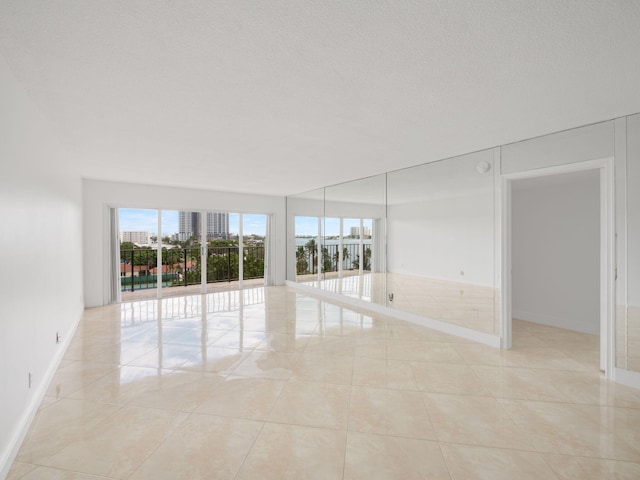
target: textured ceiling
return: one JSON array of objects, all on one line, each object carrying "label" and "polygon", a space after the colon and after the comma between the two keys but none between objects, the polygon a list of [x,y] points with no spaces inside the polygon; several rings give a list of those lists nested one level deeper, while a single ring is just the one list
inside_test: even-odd
[{"label": "textured ceiling", "polygon": [[85,177],[243,192],[290,194],[640,111],[640,1],[563,0],[332,1],[152,1],[70,1],[0,0],[0,53],[69,151],[69,166]]}]

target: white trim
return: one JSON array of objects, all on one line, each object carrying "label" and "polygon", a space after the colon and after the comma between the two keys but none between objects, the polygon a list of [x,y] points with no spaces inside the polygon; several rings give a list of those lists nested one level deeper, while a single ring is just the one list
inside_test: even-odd
[{"label": "white trim", "polygon": [[616,343],[615,316],[616,312],[616,234],[615,197],[615,160],[613,156],[605,161],[605,165],[601,171],[601,205],[603,209],[601,217],[601,229],[605,230],[601,239],[601,283],[601,296],[600,300],[601,310],[601,329],[602,327],[602,319],[606,319],[604,323],[606,338],[606,358],[601,354],[601,369],[604,368],[607,377],[615,381]]},{"label": "white trim", "polygon": [[640,389],[640,372],[631,371],[616,367],[614,370],[614,381],[616,382],[633,388]]},{"label": "white trim", "polygon": [[[163,288],[163,277],[162,238],[162,210],[157,208],[157,239],[156,262],[156,298],[162,298]],[[134,281],[133,274],[132,274],[132,285]]]},{"label": "white trim", "polygon": [[615,376],[615,341],[614,337],[615,303],[615,222],[614,211],[615,189],[614,156],[600,159],[578,162],[502,175],[503,199],[501,216],[501,223],[503,230],[503,276],[508,275],[502,282],[502,291],[501,312],[505,313],[502,318],[503,346],[508,349],[511,345],[512,319],[511,250],[512,246],[511,237],[511,180],[522,179],[595,169],[600,169],[600,203],[601,207],[600,224],[601,239],[600,244],[600,303],[601,307],[600,318],[600,366],[608,378],[613,380]]},{"label": "white trim", "polygon": [[502,289],[502,279],[505,277],[502,271],[502,267],[503,263],[502,254],[504,242],[501,222],[499,221],[501,217],[501,213],[503,209],[501,169],[501,148],[497,147],[493,149],[493,173],[492,171],[493,178],[494,222],[494,248],[493,283],[490,288],[501,287],[497,291],[494,297],[494,315],[493,326],[495,334],[502,336],[500,319],[504,316],[501,310],[500,292],[505,290]]},{"label": "white trim", "polygon": [[82,305],[80,311],[76,316],[76,321],[62,337],[62,343],[53,358],[43,376],[42,380],[38,385],[15,427],[13,433],[8,442],[2,458],[0,458],[0,478],[6,478],[28,431],[33,421],[61,361],[69,346],[79,324],[84,310],[84,305]]},{"label": "white trim", "polygon": [[201,270],[201,293],[206,295],[207,291],[207,273],[208,241],[208,233],[209,229],[208,220],[208,215],[207,211],[200,211],[201,219],[201,238],[200,242],[201,246],[200,258]]},{"label": "white trim", "polygon": [[359,242],[358,246],[359,258],[359,275],[363,275],[364,269],[364,225],[363,218],[359,218]]},{"label": "white trim", "polygon": [[605,168],[610,166],[609,164],[613,161],[613,157],[607,157],[605,158],[597,159],[571,163],[554,166],[537,168],[520,172],[506,174],[502,174],[502,178],[510,180],[530,178],[567,173],[583,171],[587,170]]},{"label": "white trim", "polygon": [[500,348],[501,342],[500,336],[481,332],[453,324],[406,312],[373,303],[360,300],[340,294],[327,291],[308,285],[287,280],[286,285],[317,298],[321,298],[337,304],[343,304],[363,310],[387,316],[419,325],[496,348]]},{"label": "white trim", "polygon": [[344,276],[343,266],[344,258],[344,254],[343,250],[344,246],[344,242],[343,238],[344,234],[344,219],[340,216],[339,229],[339,233],[338,256],[338,277],[341,278]]},{"label": "white trim", "polygon": [[316,247],[316,258],[317,276],[317,280],[319,283],[322,279],[322,266],[321,255],[322,237],[324,233],[323,223],[324,217],[319,216],[318,221]]},{"label": "white trim", "polygon": [[[113,280],[110,278],[112,269],[111,262],[112,259],[110,254],[111,250],[112,234],[111,230],[110,211],[111,208],[118,208],[103,203],[102,214],[103,212],[102,227],[102,236],[103,246],[102,250],[103,272],[103,278],[101,279],[103,288],[103,294],[102,305],[107,305],[112,303],[111,294],[111,287],[110,282]],[[118,275],[120,275],[120,271],[118,267]],[[120,221],[118,216],[118,222]]]},{"label": "white trim", "polygon": [[502,199],[500,216],[501,220],[501,240],[502,244],[501,255],[501,299],[500,304],[502,349],[512,349],[512,298],[511,294],[512,288],[512,277],[511,272],[512,257],[511,226],[512,222],[511,201],[511,182],[502,176],[501,183],[501,193]]},{"label": "white trim", "polygon": [[239,215],[239,230],[238,247],[238,251],[239,259],[238,257],[239,277],[239,288],[242,289],[243,287],[244,265],[243,263],[244,261],[244,242],[243,235],[244,237],[243,222],[243,215],[241,212]]}]

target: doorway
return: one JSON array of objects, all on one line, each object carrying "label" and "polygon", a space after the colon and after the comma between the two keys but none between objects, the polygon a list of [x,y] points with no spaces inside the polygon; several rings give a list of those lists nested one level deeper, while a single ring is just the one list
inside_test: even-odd
[{"label": "doorway", "polygon": [[[599,335],[599,366],[608,378],[612,378],[614,365],[613,318],[613,294],[615,270],[613,253],[615,237],[613,229],[613,159],[601,159],[511,174],[502,176],[503,200],[502,217],[503,235],[502,278],[503,286],[502,317],[503,348],[512,348],[513,317],[524,316],[524,320]],[[532,249],[531,258],[524,257],[522,249],[528,245],[522,239],[523,235],[530,235],[528,246]],[[585,200],[589,194],[585,191],[588,185],[595,185],[600,193],[590,192],[597,197]],[[526,188],[542,188],[548,198],[538,197]],[[526,225],[521,219],[513,216],[531,214],[532,225]],[[580,233],[570,229],[584,229],[589,238],[580,243]],[[559,196],[562,189],[578,198],[566,198],[562,200]],[[593,201],[591,205],[578,205],[578,201]],[[595,259],[583,261],[586,255],[595,255]],[[570,211],[577,217],[562,217]],[[576,305],[583,298],[582,304]]]}]

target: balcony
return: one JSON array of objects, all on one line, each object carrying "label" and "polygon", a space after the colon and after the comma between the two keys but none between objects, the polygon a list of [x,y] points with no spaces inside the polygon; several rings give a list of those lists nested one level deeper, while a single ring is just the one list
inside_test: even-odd
[{"label": "balcony", "polygon": [[[162,249],[162,266],[158,269],[158,251],[150,248],[122,249],[120,253],[120,288],[123,300],[129,300],[153,297],[160,281],[167,294],[180,295],[191,293],[201,293],[202,271],[201,246]],[[206,255],[206,274],[207,292],[238,288],[239,276],[239,251],[238,246],[213,247],[209,246]],[[243,281],[249,281],[250,286],[263,284],[264,274],[264,246],[244,246],[243,251]]]},{"label": "balcony", "polygon": [[[339,255],[340,245],[322,245],[320,250],[314,242],[303,246],[296,246],[296,273],[298,277],[307,275],[312,276],[318,273],[318,255],[321,255],[320,261],[321,273],[339,272]],[[344,275],[354,274],[358,274],[360,267],[360,261],[359,244],[351,243],[345,243],[343,246],[343,259],[342,270]],[[371,256],[372,252],[370,244],[363,244],[363,251],[364,262],[362,267],[364,272],[371,272]]]}]

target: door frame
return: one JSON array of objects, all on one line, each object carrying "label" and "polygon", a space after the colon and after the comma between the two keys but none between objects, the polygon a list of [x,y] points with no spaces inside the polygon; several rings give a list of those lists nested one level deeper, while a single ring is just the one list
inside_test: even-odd
[{"label": "door frame", "polygon": [[616,273],[615,258],[615,190],[614,157],[598,159],[501,175],[502,204],[501,208],[502,258],[501,287],[503,293],[501,303],[502,348],[510,349],[512,345],[512,202],[511,188],[514,180],[590,170],[599,170],[600,186],[600,369],[605,372],[607,378],[614,380],[615,372],[615,277]]}]

